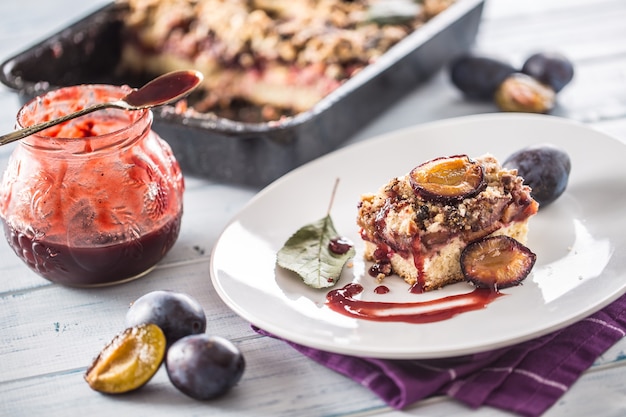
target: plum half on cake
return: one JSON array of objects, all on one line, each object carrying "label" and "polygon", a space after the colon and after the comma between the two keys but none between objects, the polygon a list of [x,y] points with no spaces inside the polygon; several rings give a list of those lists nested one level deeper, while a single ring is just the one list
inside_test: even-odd
[{"label": "plum half on cake", "polygon": [[358,205],[357,223],[365,246],[364,258],[375,263],[369,272],[380,280],[395,273],[403,278],[417,292],[433,290],[449,284],[461,281],[465,278],[461,265],[461,254],[467,246],[494,236],[508,236],[507,241],[520,243],[514,247],[525,247],[529,218],[537,212],[538,204],[531,196],[529,188],[515,170],[504,169],[492,155],[486,155],[473,159],[464,154],[433,159],[416,167],[406,175],[392,179],[377,192],[362,195]]}]

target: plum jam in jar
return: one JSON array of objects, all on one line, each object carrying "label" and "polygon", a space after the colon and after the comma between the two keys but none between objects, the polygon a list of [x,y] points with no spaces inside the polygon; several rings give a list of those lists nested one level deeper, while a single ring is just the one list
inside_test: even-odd
[{"label": "plum jam in jar", "polygon": [[[50,281],[70,286],[97,286],[123,282],[143,276],[153,268],[173,246],[179,234],[183,207],[184,178],[169,145],[152,130],[152,114],[149,110],[131,111],[109,109],[98,111],[50,128],[21,140],[12,153],[0,186],[0,218],[9,244],[20,258],[33,270]],[[100,102],[120,99],[132,90],[128,87],[101,85],[79,85],[52,91],[30,101],[21,108],[17,116],[17,125],[23,127],[49,120]]]}]

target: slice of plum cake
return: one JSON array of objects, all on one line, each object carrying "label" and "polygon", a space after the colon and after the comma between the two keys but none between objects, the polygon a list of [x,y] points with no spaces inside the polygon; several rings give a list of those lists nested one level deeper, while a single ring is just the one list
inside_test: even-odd
[{"label": "slice of plum cake", "polygon": [[531,196],[529,188],[515,170],[504,169],[492,155],[486,155],[473,159],[464,154],[433,159],[416,167],[406,175],[393,178],[376,193],[362,194],[358,207],[357,223],[360,228],[360,234],[365,243],[365,259],[374,262],[369,272],[380,281],[394,273],[402,277],[411,287],[414,292],[429,291],[465,279],[460,264],[461,253],[467,245],[489,236],[506,235],[525,245],[528,228],[528,219],[538,211],[538,204]]}]

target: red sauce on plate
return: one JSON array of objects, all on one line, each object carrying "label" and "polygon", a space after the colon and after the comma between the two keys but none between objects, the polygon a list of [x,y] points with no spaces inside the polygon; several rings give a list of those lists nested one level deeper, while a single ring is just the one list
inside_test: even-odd
[{"label": "red sauce on plate", "polygon": [[374,290],[375,293],[378,294],[385,294],[389,292],[390,291],[388,287],[383,285],[378,285]]},{"label": "red sauce on plate", "polygon": [[504,294],[489,289],[477,288],[468,293],[443,297],[435,300],[416,302],[396,302],[368,301],[360,300],[354,297],[363,291],[363,287],[356,283],[350,283],[342,288],[330,291],[327,295],[326,303],[333,311],[350,317],[382,322],[402,322],[418,324],[436,322],[449,319],[459,314],[484,308],[493,301]]}]

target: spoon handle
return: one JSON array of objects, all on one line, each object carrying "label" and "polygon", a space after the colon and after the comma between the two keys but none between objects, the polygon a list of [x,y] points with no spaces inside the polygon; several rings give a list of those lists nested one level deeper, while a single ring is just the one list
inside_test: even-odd
[{"label": "spoon handle", "polygon": [[119,107],[119,102],[109,102],[107,103],[99,103],[70,114],[54,119],[50,121],[37,124],[21,129],[5,135],[0,136],[0,146],[7,144],[39,132],[48,128],[64,122],[90,113],[99,110],[111,107]]}]

